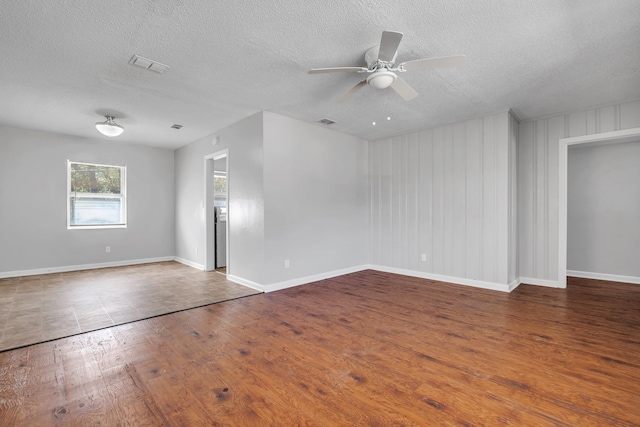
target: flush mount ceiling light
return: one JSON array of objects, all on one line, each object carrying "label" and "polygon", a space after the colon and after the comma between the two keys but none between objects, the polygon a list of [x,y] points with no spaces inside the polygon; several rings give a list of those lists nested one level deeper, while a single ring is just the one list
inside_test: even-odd
[{"label": "flush mount ceiling light", "polygon": [[378,71],[368,76],[366,80],[368,84],[377,89],[385,89],[391,86],[395,82],[397,75],[390,71],[382,70],[383,71]]},{"label": "flush mount ceiling light", "polygon": [[103,122],[97,122],[95,125],[96,129],[102,134],[108,137],[116,137],[123,133],[124,129],[121,125],[119,125],[114,121],[114,117],[110,116],[105,116],[107,120]]}]

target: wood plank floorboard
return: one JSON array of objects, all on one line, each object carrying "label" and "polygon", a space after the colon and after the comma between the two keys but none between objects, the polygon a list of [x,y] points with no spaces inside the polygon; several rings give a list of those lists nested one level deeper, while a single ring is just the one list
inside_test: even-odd
[{"label": "wood plank floorboard", "polygon": [[640,426],[640,285],[570,278],[567,290],[522,285],[509,294],[372,271],[364,271],[281,291],[188,310],[0,353],[0,426],[91,426],[95,425],[168,426],[226,425],[249,426],[424,426],[450,425],[475,426]]},{"label": "wood plank floorboard", "polygon": [[164,262],[98,269],[0,279],[0,351],[37,343],[160,315],[260,293],[252,289],[226,280],[226,275],[215,272],[204,272],[172,261]]}]

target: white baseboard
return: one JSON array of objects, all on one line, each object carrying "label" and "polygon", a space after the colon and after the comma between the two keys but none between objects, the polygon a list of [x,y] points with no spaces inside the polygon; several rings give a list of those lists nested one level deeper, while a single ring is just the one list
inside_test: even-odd
[{"label": "white baseboard", "polygon": [[265,292],[265,286],[252,281],[228,274],[226,277],[227,279],[228,280],[250,288],[261,292]]},{"label": "white baseboard", "polygon": [[[271,284],[263,285],[237,276],[227,275],[227,279],[234,282],[261,292],[271,292],[369,269],[403,275],[499,291],[506,292],[511,292],[521,284],[527,284],[557,288],[562,288],[557,281],[522,277],[513,281],[507,285],[496,283],[416,271],[378,265],[367,264],[359,266],[337,270]],[[196,269],[205,270],[203,265],[178,257],[169,256],[154,258],[65,266],[16,271],[0,272],[0,279],[7,278],[66,272],[124,266],[169,261],[175,261]],[[640,277],[636,277],[586,272],[569,270],[566,275],[576,277],[640,284]]]},{"label": "white baseboard", "polygon": [[463,285],[486,289],[495,290],[505,292],[510,292],[518,286],[517,280],[509,284],[503,284],[456,277],[416,271],[378,265],[369,265],[368,268],[374,270],[415,277]]},{"label": "white baseboard", "polygon": [[508,284],[508,292],[512,292],[514,290],[522,283],[520,278],[518,278]]},{"label": "white baseboard", "polygon": [[[264,286],[252,281],[236,276],[230,274],[226,274],[226,279],[233,282],[250,288],[261,292],[265,292]],[[203,265],[178,257],[174,257],[175,261],[196,269],[204,271],[205,267]]]},{"label": "white baseboard", "polygon": [[369,269],[369,265],[361,265],[363,266],[352,267],[318,274],[282,282],[275,283],[264,286],[264,292],[271,292],[302,285],[322,280],[339,276]]},{"label": "white baseboard", "polygon": [[558,281],[554,281],[542,279],[530,278],[524,277],[520,277],[520,280],[521,284],[525,284],[557,288],[562,288],[564,287],[559,285]]},{"label": "white baseboard", "polygon": [[173,260],[180,263],[188,266],[194,268],[205,271],[203,270],[206,268],[202,265],[185,259],[178,257],[173,257]]},{"label": "white baseboard", "polygon": [[170,261],[174,261],[176,257],[171,256],[165,257],[143,259],[118,261],[103,263],[99,263],[54,267],[16,271],[0,272],[0,278],[5,278],[27,276],[66,272],[114,267],[152,263]]},{"label": "white baseboard", "polygon": [[567,270],[567,276],[582,278],[594,279],[619,282],[636,284],[640,284],[640,277],[618,275],[588,272],[569,270]]}]

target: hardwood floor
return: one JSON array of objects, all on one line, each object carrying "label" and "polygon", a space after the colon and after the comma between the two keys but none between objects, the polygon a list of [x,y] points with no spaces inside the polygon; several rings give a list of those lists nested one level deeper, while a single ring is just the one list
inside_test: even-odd
[{"label": "hardwood floor", "polygon": [[96,331],[0,354],[0,426],[91,425],[173,426],[220,425],[260,426],[373,426],[498,425],[543,426],[640,425],[640,286],[572,278],[566,290],[523,285],[508,294],[371,271],[366,271],[268,294],[263,294]]},{"label": "hardwood floor", "polygon": [[168,313],[259,293],[252,289],[226,280],[226,276],[213,272],[204,272],[173,261],[166,262],[31,276],[0,279],[0,351],[120,324]]}]

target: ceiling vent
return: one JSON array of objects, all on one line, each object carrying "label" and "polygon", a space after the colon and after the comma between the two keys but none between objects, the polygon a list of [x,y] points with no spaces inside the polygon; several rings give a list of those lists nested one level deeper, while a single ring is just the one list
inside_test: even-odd
[{"label": "ceiling vent", "polygon": [[325,118],[324,119],[318,120],[318,122],[327,125],[331,125],[337,123],[331,119]]},{"label": "ceiling vent", "polygon": [[182,128],[183,126],[184,125],[175,124],[171,126],[171,128],[175,129],[179,129],[178,130]]},{"label": "ceiling vent", "polygon": [[169,66],[147,58],[142,57],[138,55],[135,55],[130,59],[129,64],[152,71],[157,73],[162,74],[167,71],[170,67]]}]

